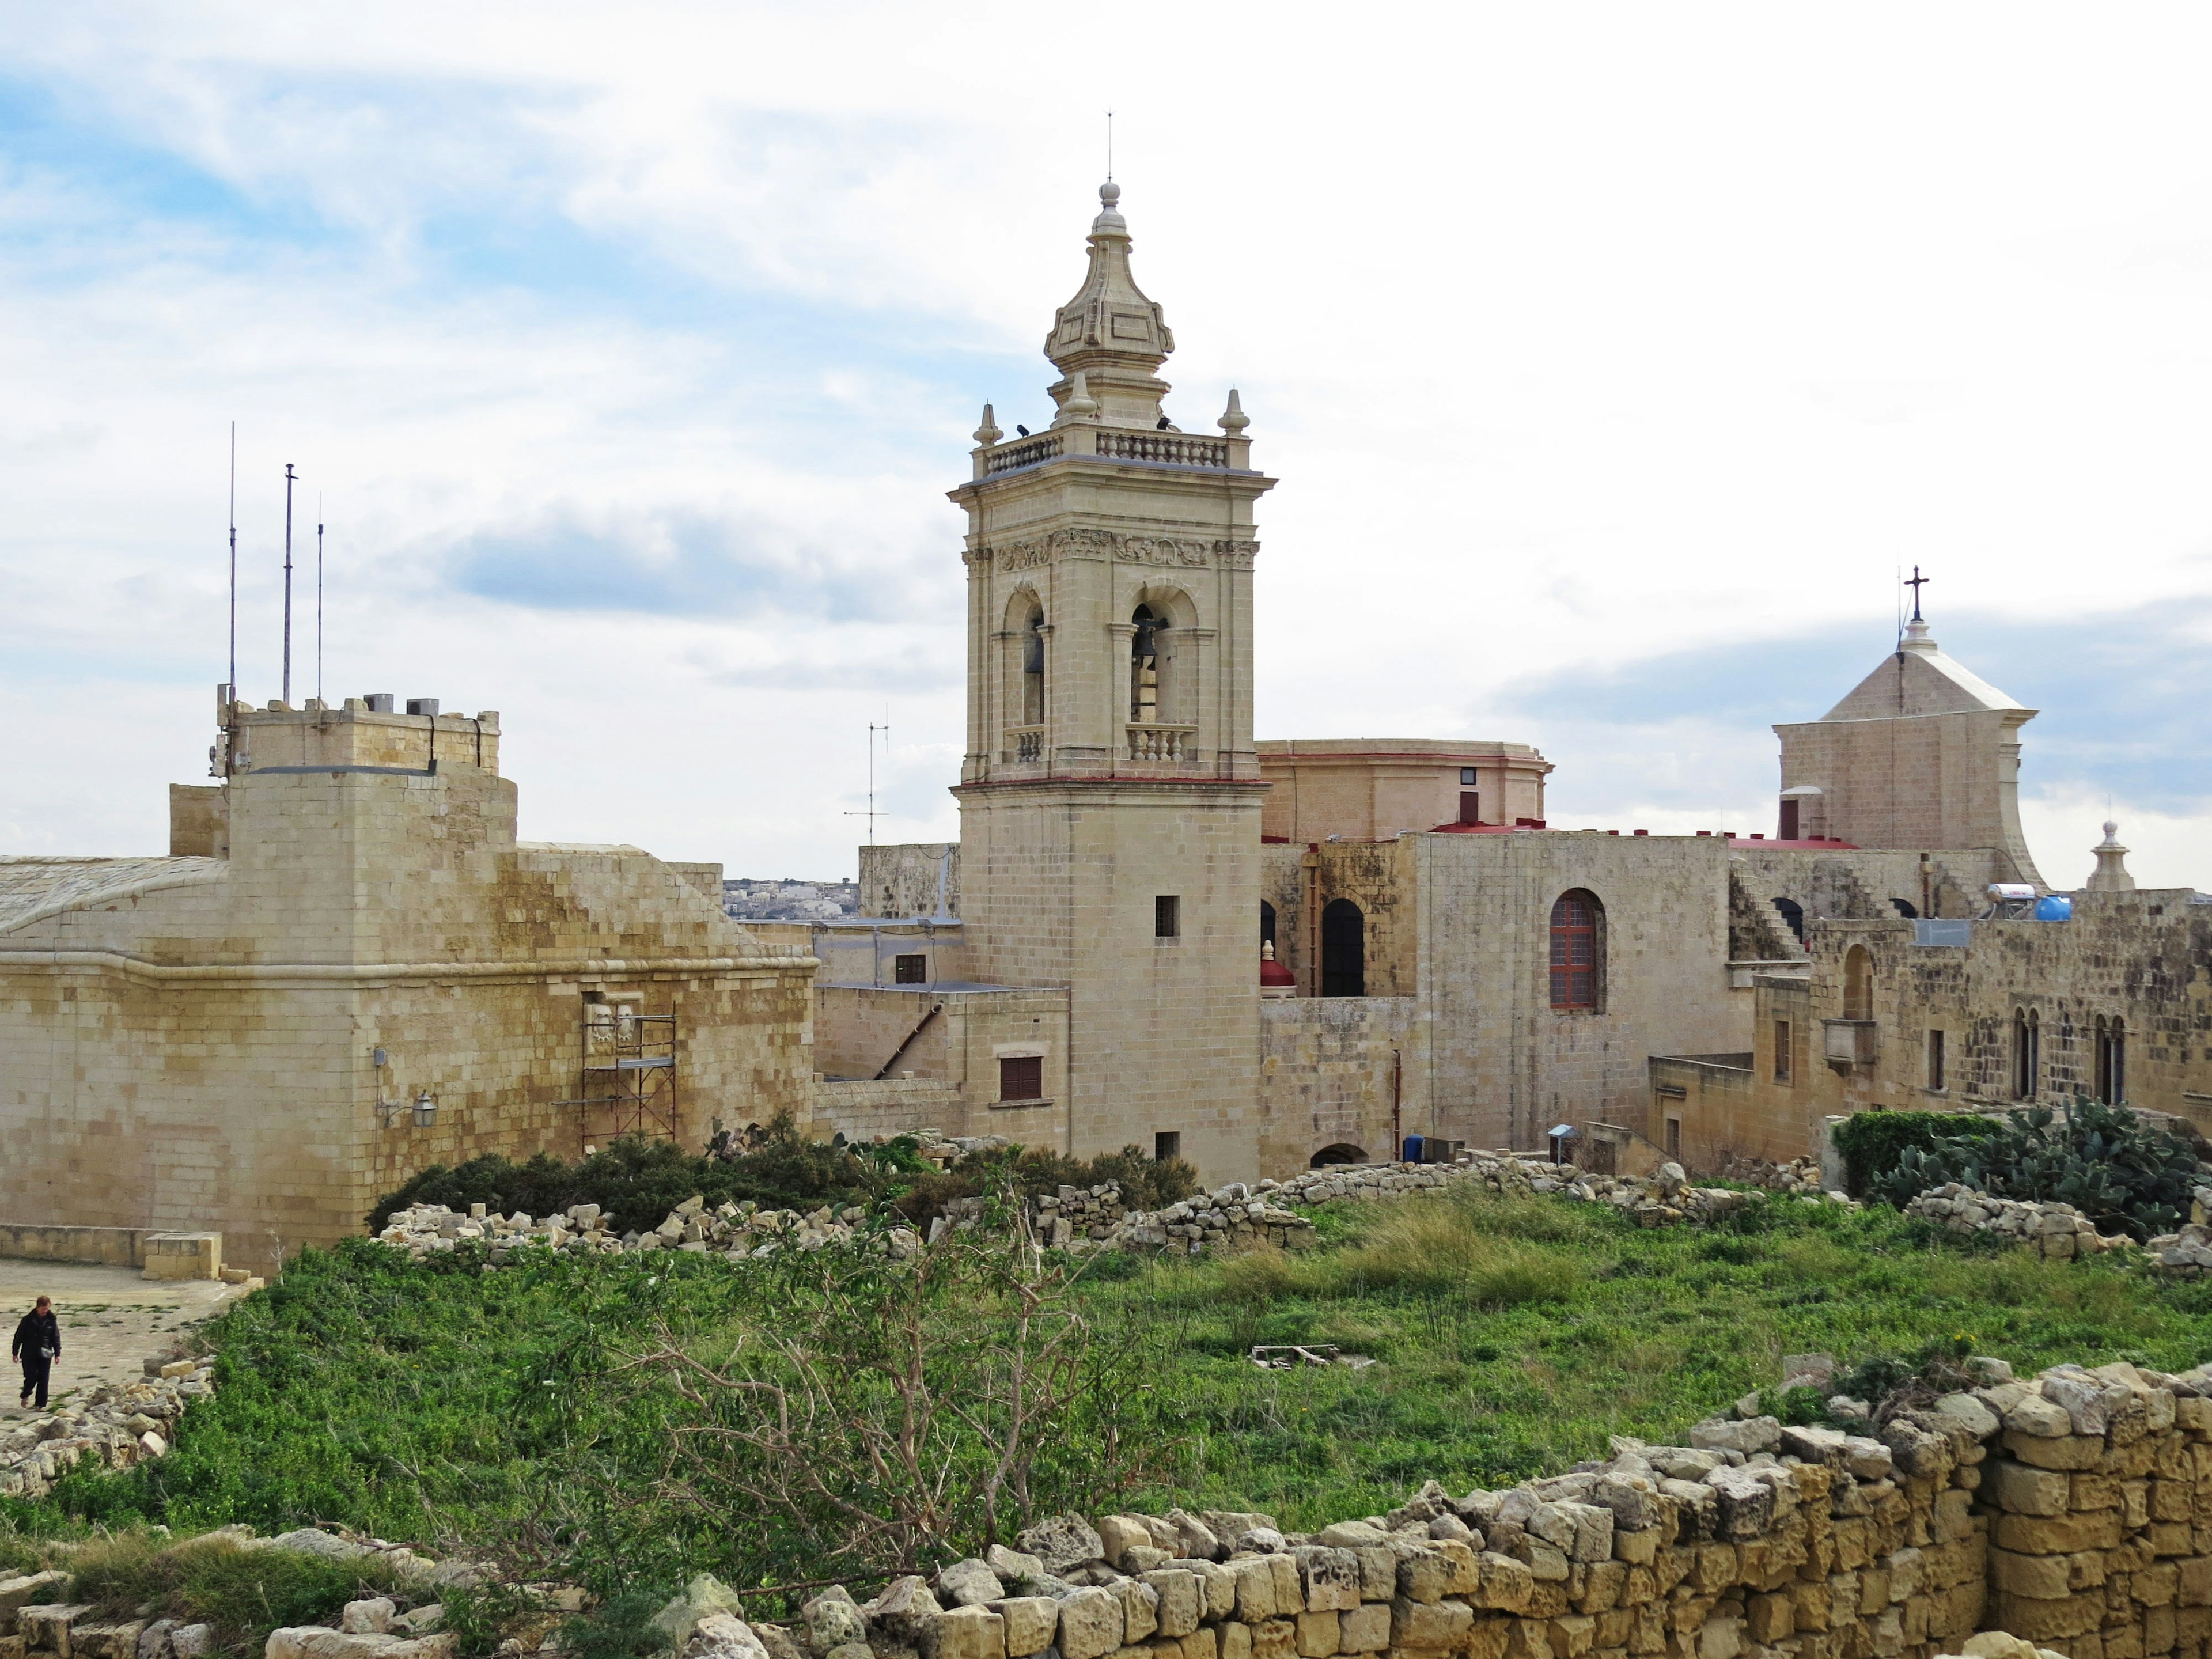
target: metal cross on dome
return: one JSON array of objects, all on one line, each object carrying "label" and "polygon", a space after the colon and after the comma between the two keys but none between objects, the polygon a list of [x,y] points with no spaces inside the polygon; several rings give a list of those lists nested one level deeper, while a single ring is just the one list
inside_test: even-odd
[{"label": "metal cross on dome", "polygon": [[1903,584],[1912,588],[1914,592],[1914,609],[1911,620],[1917,623],[1923,620],[1921,611],[1921,599],[1920,588],[1932,580],[1923,576],[1917,563],[1913,576]]}]

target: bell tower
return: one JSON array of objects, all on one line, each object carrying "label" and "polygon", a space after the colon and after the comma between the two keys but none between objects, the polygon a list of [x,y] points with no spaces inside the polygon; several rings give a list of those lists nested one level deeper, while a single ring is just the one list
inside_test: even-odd
[{"label": "bell tower", "polygon": [[1066,987],[1068,995],[1067,1099],[1059,1105],[1063,1150],[1082,1156],[1127,1145],[1174,1146],[1212,1181],[1257,1175],[1260,770],[1252,738],[1252,503],[1275,482],[1251,468],[1246,417],[1233,391],[1213,436],[1182,434],[1162,411],[1170,386],[1157,375],[1175,344],[1160,308],[1135,285],[1117,185],[1103,185],[1082,288],[1056,313],[1043,350],[1060,375],[1048,388],[1056,412],[1045,433],[1007,437],[986,405],[968,482],[949,494],[968,514],[967,743],[961,783],[963,916],[970,972],[1000,985]]}]

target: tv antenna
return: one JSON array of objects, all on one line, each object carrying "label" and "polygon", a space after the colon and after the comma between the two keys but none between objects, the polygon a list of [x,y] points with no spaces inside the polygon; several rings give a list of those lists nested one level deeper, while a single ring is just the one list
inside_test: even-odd
[{"label": "tv antenna", "polygon": [[294,465],[289,462],[286,465],[286,507],[283,577],[282,702],[289,708],[290,702],[293,567],[292,553],[293,488],[295,479]]},{"label": "tv antenna", "polygon": [[323,700],[323,624],[324,547],[323,496],[319,489],[318,497],[315,684],[317,702]]},{"label": "tv antenna", "polygon": [[[229,617],[228,637],[228,682],[231,699],[235,701],[236,677],[237,532],[235,523],[235,474],[236,445],[235,420],[231,422],[229,481]],[[226,726],[230,718],[226,708]]]},{"label": "tv antenna", "polygon": [[889,746],[888,735],[890,729],[886,708],[885,720],[880,726],[872,722],[868,727],[868,768],[867,806],[865,811],[849,809],[844,816],[865,816],[868,821],[867,841],[870,847],[874,845],[876,810],[875,769],[876,737],[878,732],[884,733],[884,750],[888,761]]},{"label": "tv antenna", "polygon": [[1105,112],[1106,151],[1106,176],[1109,182],[1113,180],[1113,122],[1114,112],[1109,109]]}]

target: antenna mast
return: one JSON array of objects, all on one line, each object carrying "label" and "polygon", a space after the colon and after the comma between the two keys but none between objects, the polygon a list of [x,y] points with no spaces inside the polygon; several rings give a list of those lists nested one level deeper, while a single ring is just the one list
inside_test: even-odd
[{"label": "antenna mast", "polygon": [[876,733],[884,733],[886,757],[888,757],[888,734],[890,729],[886,709],[885,720],[879,726],[872,722],[868,727],[868,769],[867,807],[865,812],[848,811],[845,816],[865,816],[868,821],[867,836],[869,846],[874,845],[876,809],[875,799],[874,760]]},{"label": "antenna mast", "polygon": [[324,547],[323,496],[319,490],[317,536],[316,640],[315,665],[316,701],[319,702],[323,700],[323,623]]},{"label": "antenna mast", "polygon": [[294,465],[287,463],[286,467],[286,502],[283,582],[282,700],[288,708],[290,704],[293,568],[292,553],[293,488],[295,478]]},{"label": "antenna mast", "polygon": [[236,427],[234,419],[230,424],[230,449],[228,495],[228,550],[229,577],[228,679],[223,692],[222,726],[225,736],[222,775],[226,780],[232,775],[234,750],[234,708],[237,699],[236,661],[237,536],[235,520]]}]

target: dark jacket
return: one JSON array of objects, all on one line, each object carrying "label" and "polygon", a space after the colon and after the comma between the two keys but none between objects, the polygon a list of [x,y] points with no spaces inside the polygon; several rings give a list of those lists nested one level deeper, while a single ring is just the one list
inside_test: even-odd
[{"label": "dark jacket", "polygon": [[58,1316],[51,1311],[42,1314],[33,1311],[24,1316],[15,1330],[11,1346],[11,1355],[17,1358],[35,1360],[46,1352],[58,1355],[61,1345]]}]

